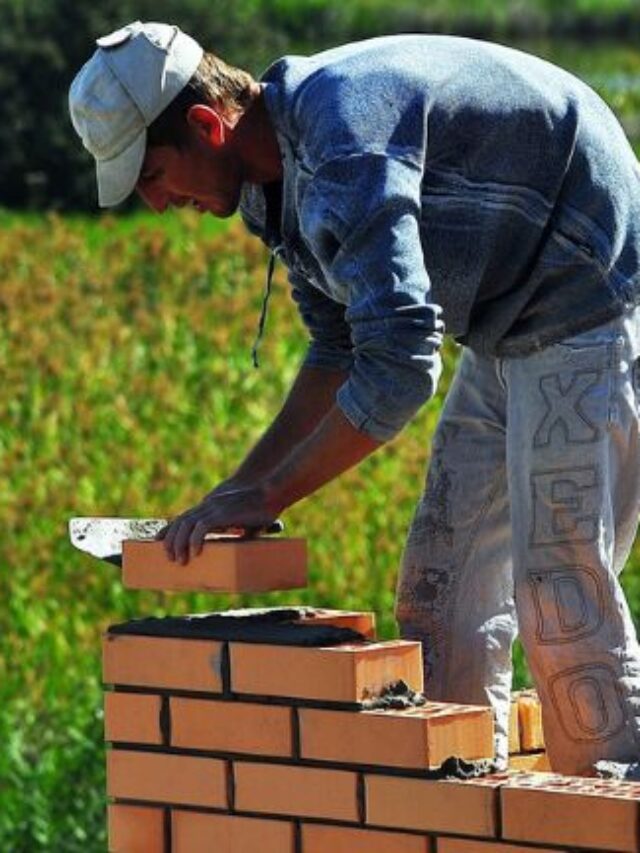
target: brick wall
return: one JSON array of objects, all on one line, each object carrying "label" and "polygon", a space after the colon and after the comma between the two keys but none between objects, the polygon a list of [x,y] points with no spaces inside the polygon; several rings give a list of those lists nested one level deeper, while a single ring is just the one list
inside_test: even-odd
[{"label": "brick wall", "polygon": [[377,642],[372,614],[335,611],[300,612],[296,619],[302,631],[320,625],[354,629],[362,636],[358,640],[322,646],[294,645],[197,637],[173,628],[171,636],[107,632],[104,641],[105,721],[107,752],[109,851],[120,853],[365,853],[515,853],[580,850],[639,851],[640,785],[522,770],[546,767],[538,697],[530,690],[513,695],[510,744],[512,768],[507,772],[466,779],[444,778],[438,768],[452,755],[468,761],[493,757],[493,717],[488,708],[414,700],[401,707],[375,706],[384,687],[401,679],[412,691],[423,691],[421,644],[407,641]]}]

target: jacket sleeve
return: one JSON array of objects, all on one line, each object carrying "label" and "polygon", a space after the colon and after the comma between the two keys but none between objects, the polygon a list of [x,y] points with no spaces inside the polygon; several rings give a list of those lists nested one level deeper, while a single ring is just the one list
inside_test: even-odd
[{"label": "jacket sleeve", "polygon": [[305,192],[301,212],[302,233],[319,261],[330,285],[349,294],[345,320],[350,327],[354,358],[347,382],[338,390],[337,403],[352,425],[383,442],[395,436],[434,392],[442,368],[438,351],[444,334],[440,308],[432,302],[430,282],[424,262],[420,233],[421,168],[415,161],[373,152],[335,158],[319,167]]},{"label": "jacket sleeve", "polygon": [[310,342],[304,362],[304,366],[349,370],[353,360],[352,344],[349,326],[345,319],[345,306],[331,299],[302,276],[290,269],[288,277],[292,290],[292,295],[304,323],[310,335]]}]

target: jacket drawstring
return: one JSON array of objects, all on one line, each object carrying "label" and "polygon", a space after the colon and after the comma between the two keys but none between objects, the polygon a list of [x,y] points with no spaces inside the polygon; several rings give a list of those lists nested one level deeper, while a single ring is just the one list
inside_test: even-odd
[{"label": "jacket drawstring", "polygon": [[258,353],[258,349],[262,339],[267,318],[268,304],[271,293],[273,276],[276,258],[283,252],[283,245],[281,244],[276,246],[272,249],[269,261],[266,280],[266,284],[264,293],[256,338],[252,350],[252,358],[254,367],[259,369]]}]

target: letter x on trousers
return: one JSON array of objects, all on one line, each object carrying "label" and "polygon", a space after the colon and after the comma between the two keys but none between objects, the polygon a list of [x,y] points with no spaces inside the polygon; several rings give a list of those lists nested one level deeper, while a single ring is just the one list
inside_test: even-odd
[{"label": "letter x on trousers", "polygon": [[618,578],[633,544],[640,507],[640,308],[610,322],[524,358],[491,358],[464,350],[434,438],[425,489],[415,512],[398,579],[396,614],[402,637],[422,640],[425,660],[425,693],[430,699],[492,706],[496,716],[496,759],[501,766],[507,764],[512,644],[518,632],[541,700],[547,752],[553,771],[590,775],[595,761],[606,759],[628,763],[640,760],[640,649],[628,605]]}]

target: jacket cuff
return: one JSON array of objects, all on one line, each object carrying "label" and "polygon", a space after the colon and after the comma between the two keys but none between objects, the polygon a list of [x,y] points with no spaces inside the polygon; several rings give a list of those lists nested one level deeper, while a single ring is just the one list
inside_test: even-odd
[{"label": "jacket cuff", "polygon": [[338,391],[336,395],[336,403],[342,412],[355,429],[366,434],[377,441],[386,442],[394,438],[402,429],[409,418],[403,418],[399,423],[389,423],[371,415],[362,408],[355,399],[348,381]]}]

